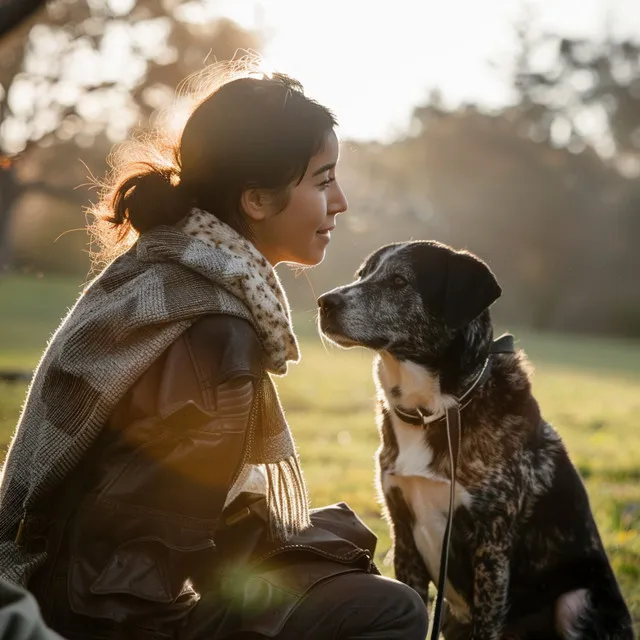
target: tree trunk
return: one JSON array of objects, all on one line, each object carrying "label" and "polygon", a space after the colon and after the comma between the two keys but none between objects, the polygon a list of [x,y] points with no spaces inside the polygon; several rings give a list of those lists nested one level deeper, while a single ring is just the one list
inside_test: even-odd
[{"label": "tree trunk", "polygon": [[5,271],[9,269],[13,266],[13,249],[11,239],[11,224],[16,203],[20,192],[20,188],[16,181],[15,168],[11,165],[7,166],[0,166],[0,271]]},{"label": "tree trunk", "polygon": [[43,5],[45,4],[45,0],[0,0],[0,36],[10,31],[14,28],[21,22]]}]

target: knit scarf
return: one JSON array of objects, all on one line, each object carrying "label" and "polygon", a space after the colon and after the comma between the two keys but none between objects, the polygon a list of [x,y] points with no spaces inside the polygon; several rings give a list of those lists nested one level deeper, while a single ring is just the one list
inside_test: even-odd
[{"label": "knit scarf", "polygon": [[225,256],[228,267],[228,272],[223,285],[231,293],[245,303],[255,321],[258,333],[269,361],[271,370],[277,373],[286,373],[287,360],[298,361],[299,357],[298,345],[292,329],[289,306],[285,293],[274,270],[263,255],[247,240],[226,224],[221,222],[211,213],[198,209],[193,209],[191,213],[180,226],[185,233],[200,240],[217,252]]},{"label": "knit scarf", "polygon": [[275,272],[253,245],[211,214],[195,209],[178,227],[159,226],[141,235],[133,247],[113,261],[84,291],[52,337],[36,369],[0,478],[0,576],[22,585],[46,559],[46,553],[30,554],[15,540],[21,521],[37,515],[44,505],[55,501],[55,492],[88,451],[121,398],[144,371],[201,315],[220,313],[243,318],[251,323],[264,346],[265,372],[257,388],[248,427],[244,463],[263,465],[267,474],[272,536],[285,538],[309,525],[307,496],[292,437],[270,375],[286,373],[287,361],[298,360],[298,347],[292,331],[288,302]]}]

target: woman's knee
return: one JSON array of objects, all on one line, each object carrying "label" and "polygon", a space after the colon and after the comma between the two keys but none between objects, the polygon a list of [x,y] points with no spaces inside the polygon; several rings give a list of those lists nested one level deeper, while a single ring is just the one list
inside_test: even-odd
[{"label": "woman's knee", "polygon": [[302,637],[313,639],[337,638],[341,640],[364,638],[374,640],[424,640],[427,634],[428,622],[426,607],[416,592],[400,582],[379,576],[357,572],[344,574],[320,584],[312,589],[287,622],[278,639],[285,640]]},{"label": "woman's knee", "polygon": [[393,580],[388,580],[389,601],[394,603],[393,606],[395,610],[405,621],[406,628],[410,638],[425,638],[428,630],[428,614],[426,606],[417,592],[403,583]]},{"label": "woman's knee", "polygon": [[352,574],[343,582],[342,589],[347,589],[359,603],[371,611],[368,623],[364,622],[368,616],[358,616],[369,630],[362,637],[381,638],[400,638],[408,640],[424,640],[428,630],[428,615],[426,606],[417,592],[408,586],[398,581],[386,577],[362,574]]}]

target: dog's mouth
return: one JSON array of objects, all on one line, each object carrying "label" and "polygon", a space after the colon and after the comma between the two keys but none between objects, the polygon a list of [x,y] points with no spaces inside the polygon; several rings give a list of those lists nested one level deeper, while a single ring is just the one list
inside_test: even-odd
[{"label": "dog's mouth", "polygon": [[321,309],[318,315],[318,323],[319,329],[324,337],[342,347],[348,347],[359,346],[359,343],[343,333],[334,313],[326,312]]},{"label": "dog's mouth", "polygon": [[338,321],[331,314],[327,314],[320,312],[318,318],[318,323],[319,329],[323,336],[337,345],[344,348],[361,347],[378,351],[387,348],[389,341],[378,337],[368,336],[370,337],[356,337],[348,334],[343,330]]},{"label": "dog's mouth", "polygon": [[329,331],[323,329],[322,332],[325,337],[332,342],[344,348],[356,347],[361,346],[366,346],[361,343],[354,340],[342,334]]},{"label": "dog's mouth", "polygon": [[335,290],[321,296],[318,300],[318,328],[322,335],[332,342],[344,348],[361,347],[377,350],[384,348],[389,341],[371,335],[372,325],[362,315],[362,310],[359,315],[350,305],[343,291]]},{"label": "dog's mouth", "polygon": [[360,346],[364,346],[358,341],[345,333],[339,320],[338,314],[336,309],[330,309],[320,308],[318,314],[318,327],[323,336],[332,342],[342,347],[346,348]]}]

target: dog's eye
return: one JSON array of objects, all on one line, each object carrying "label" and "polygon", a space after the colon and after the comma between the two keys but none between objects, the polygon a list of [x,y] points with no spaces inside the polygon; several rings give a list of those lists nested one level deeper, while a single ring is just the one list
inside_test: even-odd
[{"label": "dog's eye", "polygon": [[393,286],[397,288],[401,288],[408,284],[406,279],[399,275],[394,275],[392,278],[392,282]]}]

